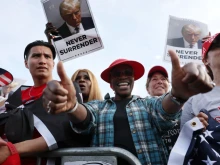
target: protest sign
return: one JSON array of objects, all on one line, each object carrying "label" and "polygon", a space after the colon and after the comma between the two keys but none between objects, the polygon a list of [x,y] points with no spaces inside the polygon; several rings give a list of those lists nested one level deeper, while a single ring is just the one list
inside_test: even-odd
[{"label": "protest sign", "polygon": [[50,22],[54,25],[59,32],[51,35],[55,36],[53,43],[57,52],[59,60],[64,61],[64,62],[93,52],[99,50],[103,48],[103,45],[93,18],[89,5],[87,0],[41,0],[48,22]]},{"label": "protest sign", "polygon": [[203,23],[198,21],[170,16],[168,26],[168,30],[167,34],[165,50],[164,59],[166,61],[171,61],[168,51],[168,50],[172,50],[176,52],[180,59],[181,64],[185,64],[191,62],[202,64],[202,55],[201,57],[202,51],[202,38],[208,35],[208,27],[207,25]]}]

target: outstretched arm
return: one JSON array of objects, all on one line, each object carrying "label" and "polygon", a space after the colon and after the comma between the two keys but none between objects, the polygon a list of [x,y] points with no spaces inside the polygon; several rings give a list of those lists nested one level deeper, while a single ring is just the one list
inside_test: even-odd
[{"label": "outstretched arm", "polygon": [[[18,143],[14,144],[20,156],[28,154],[36,153],[41,152],[48,151],[48,147],[43,137],[40,137],[35,139],[29,140],[28,140]],[[7,158],[7,157],[11,155],[9,150],[7,146],[2,146],[0,148],[0,164],[4,162]],[[0,138],[0,140],[0,145],[2,142]],[[6,143],[4,144],[6,145]]]}]

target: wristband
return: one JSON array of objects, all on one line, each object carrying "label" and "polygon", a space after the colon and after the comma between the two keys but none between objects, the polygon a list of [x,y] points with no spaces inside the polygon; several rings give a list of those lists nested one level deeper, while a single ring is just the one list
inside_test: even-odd
[{"label": "wristband", "polygon": [[185,103],[187,101],[176,97],[172,95],[172,89],[169,93],[169,94],[171,101],[180,106],[180,105]]},{"label": "wristband", "polygon": [[11,153],[11,155],[0,165],[21,165],[20,157],[18,153],[16,148],[12,143],[8,142],[7,145]]},{"label": "wristband", "polygon": [[75,112],[78,106],[78,101],[76,101],[76,103],[73,109],[66,111],[67,113],[71,113]]}]

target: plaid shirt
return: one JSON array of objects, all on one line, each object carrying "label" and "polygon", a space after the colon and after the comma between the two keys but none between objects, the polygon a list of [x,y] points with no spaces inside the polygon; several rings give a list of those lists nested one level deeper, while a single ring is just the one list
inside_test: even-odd
[{"label": "plaid shirt", "polygon": [[[133,96],[131,101],[127,104],[126,108],[129,124],[130,129],[132,134],[132,138],[137,152],[138,158],[143,165],[166,165],[167,163],[168,154],[164,144],[161,138],[161,134],[172,128],[179,119],[180,115],[180,111],[174,114],[169,114],[164,111],[162,107],[162,101],[165,95],[159,97],[151,97],[141,98],[137,96]],[[108,99],[104,101],[92,101],[83,105],[91,112],[93,118],[92,121],[86,130],[80,130],[73,127],[74,131],[81,133],[88,133],[94,130],[92,146],[95,147],[114,147],[114,124],[113,119],[116,109],[116,105],[112,99]]]}]

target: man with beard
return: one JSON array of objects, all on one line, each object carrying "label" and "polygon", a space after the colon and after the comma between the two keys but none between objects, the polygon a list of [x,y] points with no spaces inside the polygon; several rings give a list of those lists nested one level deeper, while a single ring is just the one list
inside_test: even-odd
[{"label": "man with beard", "polygon": [[[101,77],[104,81],[108,82],[115,93],[115,97],[107,99],[103,101],[93,101],[82,104],[79,105],[75,97],[75,90],[70,80],[66,75],[61,62],[58,65],[57,71],[61,79],[60,82],[54,80],[48,83],[43,95],[43,102],[44,106],[50,113],[57,114],[63,113],[65,112],[69,114],[72,128],[76,133],[93,133],[93,137],[92,146],[109,147],[120,147],[125,149],[136,155],[142,164],[162,165],[167,163],[168,154],[162,141],[160,134],[168,130],[174,126],[181,113],[180,109],[185,101],[191,96],[197,93],[210,91],[212,87],[211,82],[207,74],[199,65],[191,63],[181,67],[177,56],[172,50],[170,53],[173,68],[172,77],[172,91],[160,97],[147,98],[141,98],[131,94],[135,80],[137,80],[142,77],[144,73],[144,66],[138,62],[124,59],[119,59],[115,61],[106,69],[101,73]],[[118,159],[118,164],[129,164],[123,160]]]}]

